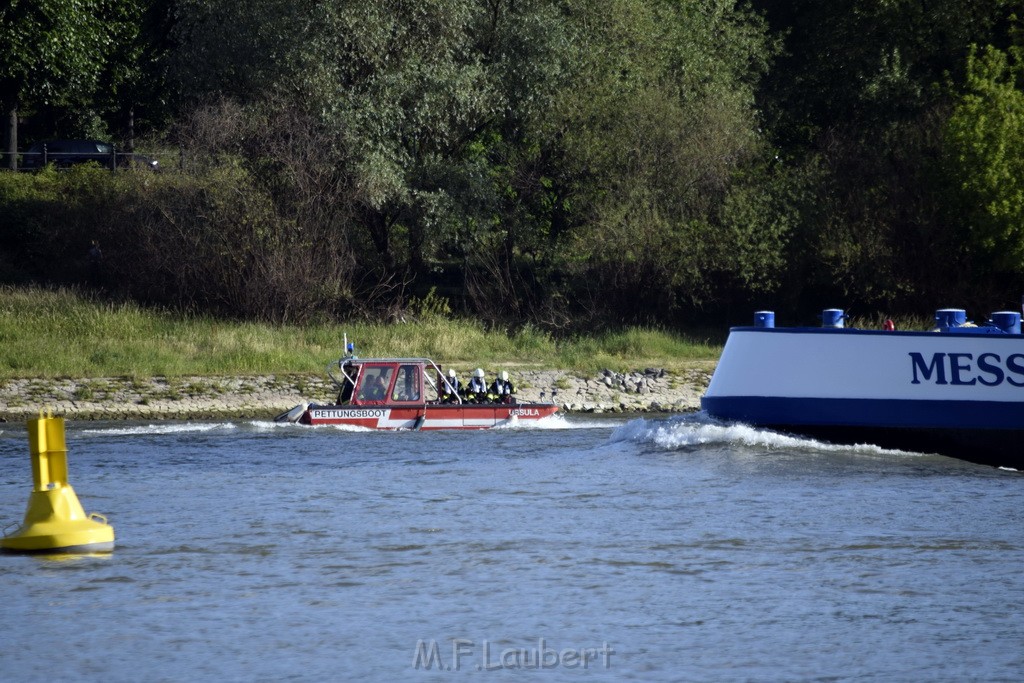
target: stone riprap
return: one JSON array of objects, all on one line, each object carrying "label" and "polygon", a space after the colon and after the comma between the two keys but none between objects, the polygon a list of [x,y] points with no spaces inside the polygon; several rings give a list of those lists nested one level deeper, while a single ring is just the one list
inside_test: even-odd
[{"label": "stone riprap", "polygon": [[[0,379],[0,421],[21,421],[38,415],[41,408],[75,420],[248,418],[270,419],[304,401],[332,403],[336,392],[331,382],[325,378],[297,375],[230,377],[46,379]],[[527,370],[511,373],[521,401],[552,401],[568,412],[685,412],[699,409],[699,401],[710,378],[714,363],[698,363],[680,372],[669,372],[656,367],[622,374],[606,370],[587,378],[563,371]]]}]

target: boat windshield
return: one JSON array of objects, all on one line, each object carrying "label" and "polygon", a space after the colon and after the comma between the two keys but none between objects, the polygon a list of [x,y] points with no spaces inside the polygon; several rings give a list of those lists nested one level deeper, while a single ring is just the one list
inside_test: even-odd
[{"label": "boat windshield", "polygon": [[391,397],[392,401],[405,402],[416,401],[420,401],[420,368],[418,365],[408,364],[399,366],[397,378]]},{"label": "boat windshield", "polygon": [[358,395],[358,401],[385,401],[395,367],[390,366],[372,366],[364,367]]}]

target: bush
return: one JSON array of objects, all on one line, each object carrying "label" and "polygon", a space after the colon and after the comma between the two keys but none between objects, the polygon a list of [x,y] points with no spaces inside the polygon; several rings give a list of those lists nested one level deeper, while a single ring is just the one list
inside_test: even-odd
[{"label": "bush", "polygon": [[[331,224],[301,221],[301,215],[284,215],[271,196],[240,164],[220,164],[189,173],[111,172],[83,165],[61,173],[50,169],[37,174],[0,173],[0,236],[12,247],[6,260],[0,260],[0,277],[9,282],[87,283],[115,295],[173,307],[269,321],[304,321],[318,314],[326,303],[344,302],[350,289],[351,255],[331,234]],[[89,260],[89,249],[97,241],[102,253],[102,261]]]}]

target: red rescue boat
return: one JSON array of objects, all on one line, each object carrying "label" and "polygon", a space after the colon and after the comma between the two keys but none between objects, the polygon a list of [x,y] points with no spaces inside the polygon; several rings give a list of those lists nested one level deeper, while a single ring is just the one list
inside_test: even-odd
[{"label": "red rescue boat", "polygon": [[275,421],[317,425],[347,425],[376,430],[484,429],[520,422],[541,420],[555,413],[559,408],[553,403],[518,402],[513,395],[500,400],[491,397],[476,399],[452,386],[438,364],[427,358],[361,358],[347,356],[330,364],[326,370],[339,391],[335,404],[300,404],[277,417]]}]

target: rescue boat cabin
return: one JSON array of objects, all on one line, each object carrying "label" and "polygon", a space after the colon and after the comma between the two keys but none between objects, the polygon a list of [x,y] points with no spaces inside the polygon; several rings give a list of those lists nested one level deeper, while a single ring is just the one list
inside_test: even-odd
[{"label": "rescue boat cabin", "polygon": [[344,358],[336,361],[328,368],[328,374],[338,387],[337,405],[368,406],[392,405],[399,406],[412,406],[439,402],[462,403],[463,399],[450,384],[439,366],[427,358],[388,358],[366,359]]}]

